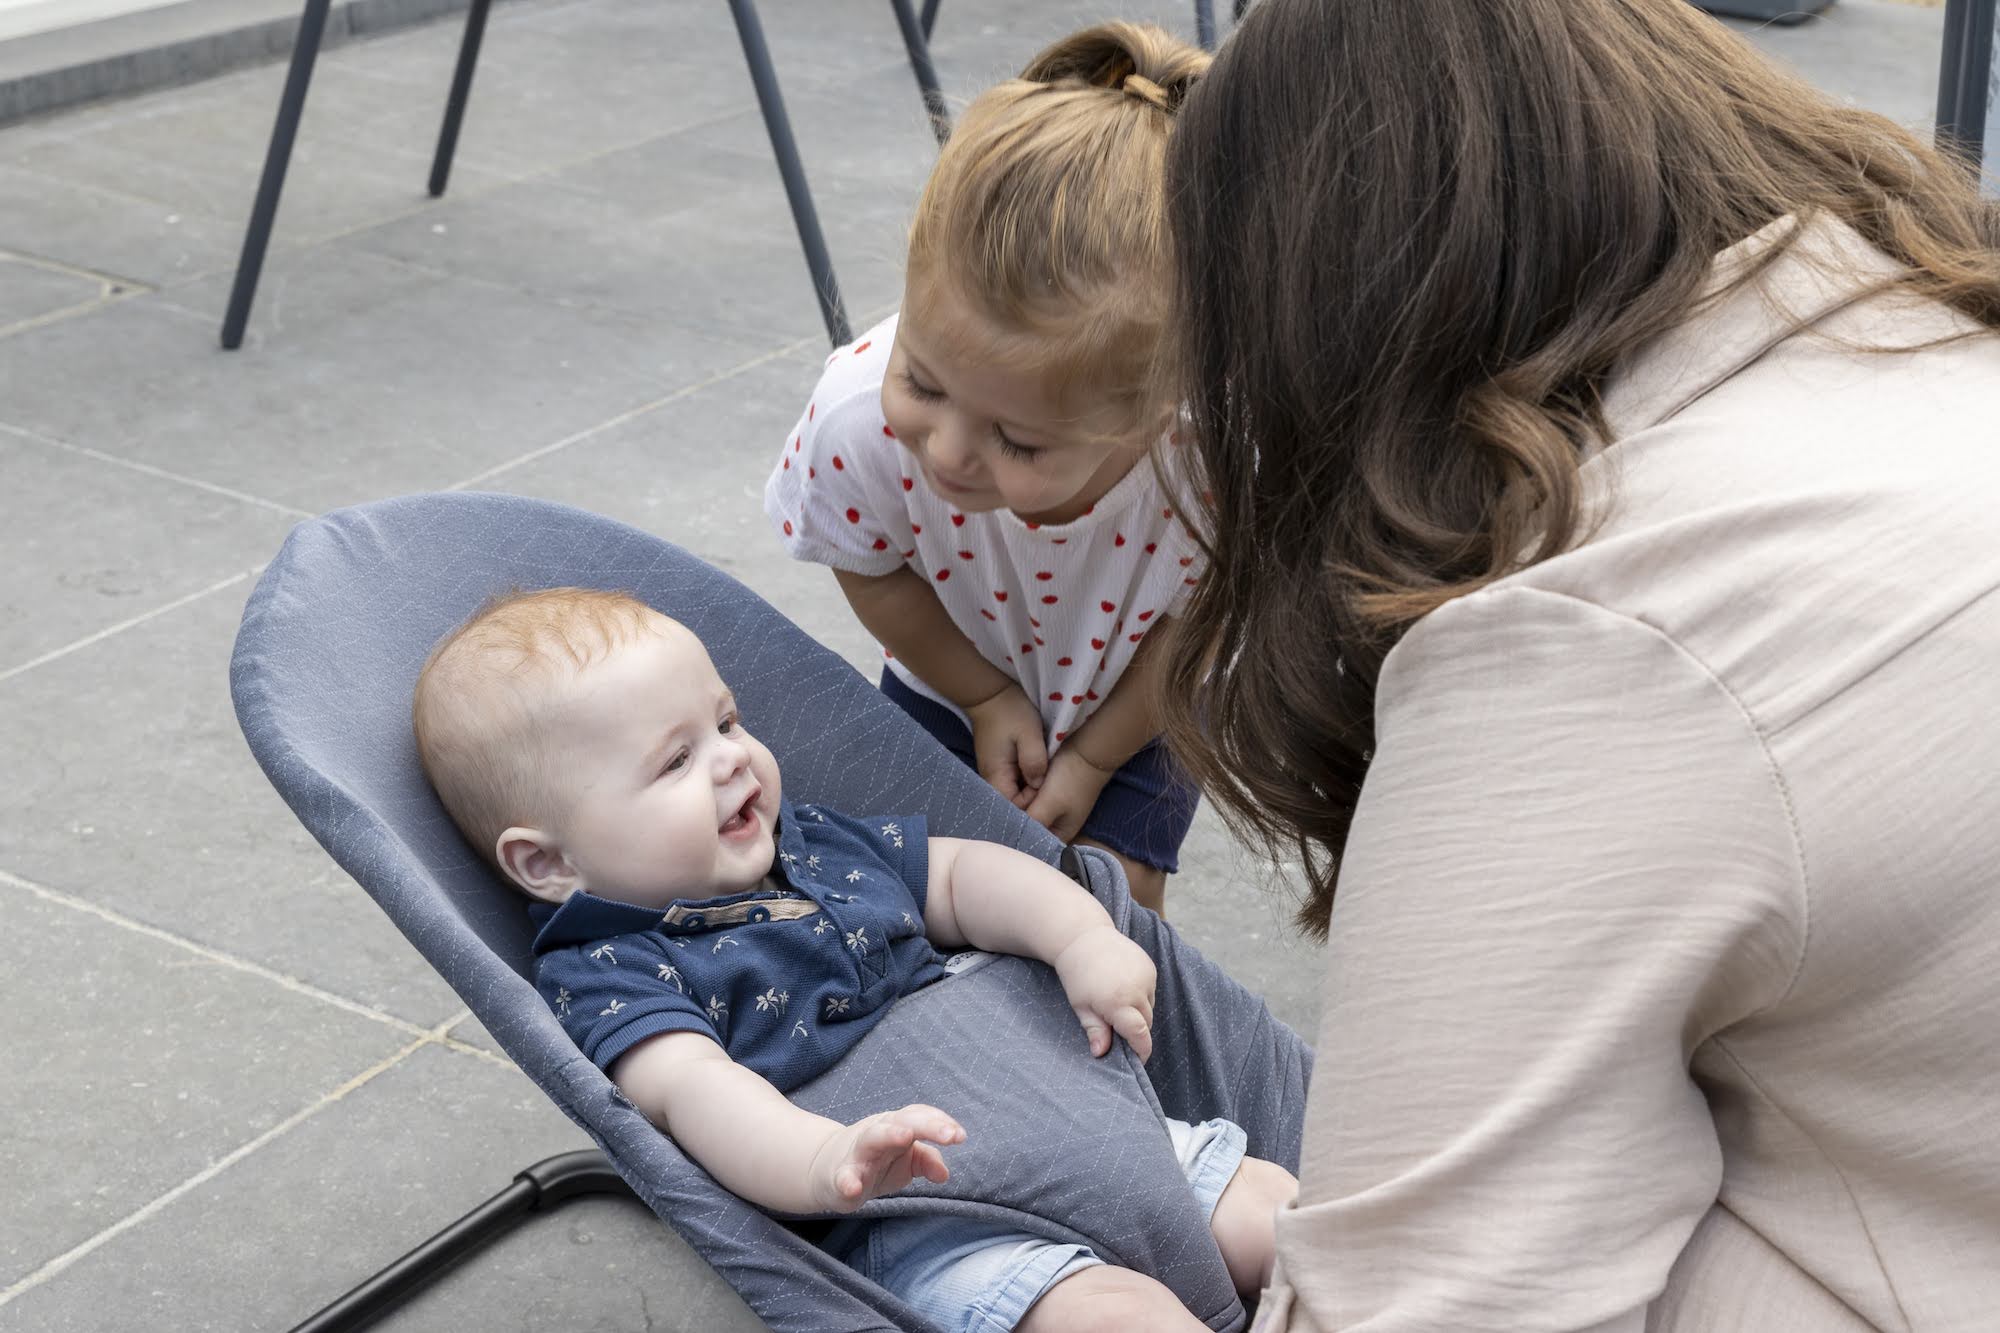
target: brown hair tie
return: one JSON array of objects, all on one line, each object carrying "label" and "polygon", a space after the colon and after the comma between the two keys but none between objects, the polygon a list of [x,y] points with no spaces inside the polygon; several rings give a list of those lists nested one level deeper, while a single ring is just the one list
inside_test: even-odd
[{"label": "brown hair tie", "polygon": [[1163,111],[1171,111],[1166,90],[1153,81],[1140,74],[1134,73],[1125,76],[1119,85],[1119,90],[1126,95],[1150,104]]}]

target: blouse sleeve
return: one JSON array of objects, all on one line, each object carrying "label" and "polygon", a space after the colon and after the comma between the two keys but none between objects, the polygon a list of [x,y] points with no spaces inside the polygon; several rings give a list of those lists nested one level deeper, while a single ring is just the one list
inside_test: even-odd
[{"label": "blouse sleeve", "polygon": [[879,407],[879,389],[857,391],[844,380],[851,372],[845,366],[827,372],[783,448],[764,489],[765,515],[792,558],[867,576],[884,576],[901,566],[914,537],[900,494],[885,493],[885,484],[893,488],[896,468],[882,466],[882,452],[898,448],[885,434]]},{"label": "blouse sleeve", "polygon": [[1716,1128],[1688,1067],[1695,1046],[1785,994],[1804,950],[1804,879],[1782,785],[1753,722],[1705,667],[1652,627],[1567,595],[1513,587],[1465,597],[1422,620],[1388,658],[1377,695],[1377,745],[1343,861],[1327,953],[1328,979],[1296,1206],[1278,1218],[1279,1277],[1260,1329],[1433,1333],[1439,1329],[1640,1330],[1671,1266],[1718,1193],[1722,1167]]}]

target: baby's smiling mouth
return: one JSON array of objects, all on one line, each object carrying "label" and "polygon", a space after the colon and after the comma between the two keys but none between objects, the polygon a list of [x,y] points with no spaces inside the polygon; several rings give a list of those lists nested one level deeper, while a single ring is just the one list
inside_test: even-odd
[{"label": "baby's smiling mouth", "polygon": [[718,829],[723,836],[739,835],[746,831],[757,818],[755,806],[762,794],[762,787],[753,787],[748,797]]}]

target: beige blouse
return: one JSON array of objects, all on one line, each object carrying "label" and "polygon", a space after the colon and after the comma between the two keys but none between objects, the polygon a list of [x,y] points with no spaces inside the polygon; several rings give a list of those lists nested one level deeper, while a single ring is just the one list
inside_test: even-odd
[{"label": "beige blouse", "polygon": [[[1279,1217],[1280,1270],[1257,1330],[1723,1332],[2000,1330],[2000,336],[1882,355],[1855,344],[1911,344],[1977,327],[1937,305],[1858,289],[1894,266],[1842,224],[1823,222],[1759,280],[1644,349],[1606,399],[1617,442],[1583,468],[1598,526],[1583,546],[1430,614],[1391,653],[1380,680],[1377,750],[1356,816],[1333,915],[1299,1205]],[[1787,221],[1719,257],[1719,274],[1767,248]]]}]

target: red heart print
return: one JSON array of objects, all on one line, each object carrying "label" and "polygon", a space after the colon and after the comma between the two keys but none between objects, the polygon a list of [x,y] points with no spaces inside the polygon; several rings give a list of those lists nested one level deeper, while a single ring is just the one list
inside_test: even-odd
[{"label": "red heart print", "polygon": [[981,615],[990,621],[997,621],[997,617],[989,610],[985,608],[980,608]]},{"label": "red heart print", "polygon": [[873,543],[873,550],[880,551],[887,549],[887,545],[886,540],[878,538]]},{"label": "red heart print", "polygon": [[1090,641],[1094,650],[1103,650],[1106,645],[1103,639],[1093,637]]},{"label": "red heart print", "polygon": [[1184,568],[1189,566],[1193,563],[1194,557],[1188,556],[1180,558],[1179,562],[1180,566]]},{"label": "red heart print", "polygon": [[1085,696],[1086,699],[1092,701],[1096,701],[1099,697],[1094,690],[1087,690]]},{"label": "red heart print", "polygon": [[946,581],[949,577],[951,572],[949,568],[941,568],[936,572],[935,579],[940,582]]},{"label": "red heart print", "polygon": [[1155,553],[1157,548],[1157,543],[1153,543],[1149,542],[1144,549],[1146,554],[1150,555]]},{"label": "red heart print", "polygon": [[844,470],[844,463],[842,459],[838,454],[834,454],[831,460],[836,471]]},{"label": "red heart print", "polygon": [[808,418],[809,422],[812,420],[816,412],[816,403],[809,403],[809,409]]},{"label": "red heart print", "polygon": [[846,520],[852,524],[858,524],[860,515],[857,509],[850,507],[845,512]]},{"label": "red heart print", "polygon": [[788,520],[783,521],[783,531],[786,536],[793,535],[793,524]]},{"label": "red heart print", "polygon": [[1036,531],[1040,529],[1041,524],[1035,522],[1027,521],[1024,526],[1031,531]]},{"label": "red heart print", "polygon": [[967,560],[971,560],[975,558],[974,553],[968,550],[961,550],[957,553],[961,559]]},{"label": "red heart print", "polygon": [[1076,695],[1072,695],[1070,700],[1072,704],[1079,704],[1084,701],[1084,696],[1080,694]]},{"label": "red heart print", "polygon": [[1162,518],[1171,520],[1173,517],[1173,510],[1170,508],[1163,508],[1162,513]]},{"label": "red heart print", "polygon": [[883,428],[883,434],[886,438],[895,439],[896,437],[891,427],[885,424]]},{"label": "red heart print", "polygon": [[865,341],[857,345],[854,349],[854,354],[858,355],[866,351],[872,344],[872,340]]},{"label": "red heart print", "polygon": [[1121,547],[1127,543],[1121,532],[1114,535],[1114,547]]},{"label": "red heart print", "polygon": [[1003,603],[1008,600],[1008,593],[1004,590],[997,590],[993,593],[996,600]]},{"label": "red heart print", "polygon": [[1030,625],[1037,629],[1041,628],[1041,622],[1032,615],[1029,615]]},{"label": "red heart print", "polygon": [[916,553],[914,548],[902,552],[902,558],[907,561],[913,558]]},{"label": "red heart print", "polygon": [[1046,646],[1044,641],[1037,634],[1036,636],[1032,636],[1036,645],[1039,646]]},{"label": "red heart print", "polygon": [[1054,691],[1048,697],[1051,702],[1061,702],[1064,697],[1060,691]]},{"label": "red heart print", "polygon": [[1183,580],[1185,585],[1190,586],[1195,586],[1199,584],[1200,580],[1194,577],[1188,577]]},{"label": "red heart print", "polygon": [[1142,623],[1150,619],[1154,612],[1150,609],[1139,614],[1137,618]]},{"label": "red heart print", "polygon": [[1066,544],[1068,540],[1067,538],[1052,538],[1052,543],[1057,545]]},{"label": "red heart print", "polygon": [[1066,732],[1060,732],[1055,733],[1055,740],[1059,743],[1066,739]]},{"label": "red heart print", "polygon": [[1059,600],[1059,596],[1054,594],[1043,595],[1041,600],[1044,605],[1052,605],[1057,604]]},{"label": "red heart print", "polygon": [[1025,655],[1033,653],[1033,645],[1029,643],[1023,643],[1020,648],[1021,653]]},{"label": "red heart print", "polygon": [[1095,506],[1094,502],[1083,511],[1083,517],[1087,517],[1094,513]]},{"label": "red heart print", "polygon": [[1050,581],[1055,577],[1052,571],[1038,571],[1035,576],[1038,581]]},{"label": "red heart print", "polygon": [[816,478],[816,469],[809,465],[808,472],[808,479],[810,480]]},{"label": "red heart print", "polygon": [[788,457],[782,460],[782,470],[789,470],[790,460]]},{"label": "red heart print", "polygon": [[912,490],[914,483],[912,479],[904,476],[901,480],[902,489],[908,492]]},{"label": "red heart print", "polygon": [[1100,603],[1101,609],[1106,613],[1111,613],[1116,611],[1116,605],[1114,602],[1106,600]]},{"label": "red heart print", "polygon": [[911,527],[913,534],[921,534],[922,528],[920,524],[912,522]]},{"label": "red heart print", "polygon": [[955,513],[951,515],[951,520],[954,526],[963,526],[966,517],[961,513]]},{"label": "red heart print", "polygon": [[1129,641],[1135,643],[1139,642],[1143,637],[1143,632],[1136,632],[1128,636]]},{"label": "red heart print", "polygon": [[796,437],[792,443],[792,448],[793,452],[800,452],[801,437]]},{"label": "red heart print", "polygon": [[1072,665],[1072,658],[1067,656],[1058,659],[1057,664],[1060,667],[1067,667]]}]

